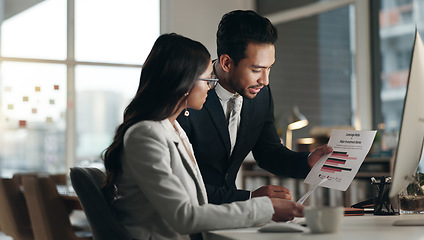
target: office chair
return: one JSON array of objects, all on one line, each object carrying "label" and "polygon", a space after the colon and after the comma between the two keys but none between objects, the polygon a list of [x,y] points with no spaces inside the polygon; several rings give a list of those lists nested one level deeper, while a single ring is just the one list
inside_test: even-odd
[{"label": "office chair", "polygon": [[114,217],[110,204],[106,199],[101,190],[107,176],[100,170],[96,168],[88,168],[74,167],[70,169],[70,176],[73,187],[79,198],[91,228],[94,240],[127,240],[131,239],[126,231]]},{"label": "office chair", "polygon": [[4,179],[0,179],[0,223],[2,227],[2,231],[7,235],[11,236],[16,240],[33,240],[34,238],[31,226],[30,218],[23,193],[20,189],[18,184],[14,180],[10,179],[6,179],[2,178]]},{"label": "office chair", "polygon": [[49,177],[41,177],[27,176],[22,179],[25,197],[28,208],[35,240],[55,240],[59,239],[64,240],[87,240],[91,239],[91,232],[83,231],[75,231],[72,226],[69,217],[66,207],[57,190],[55,182]]}]

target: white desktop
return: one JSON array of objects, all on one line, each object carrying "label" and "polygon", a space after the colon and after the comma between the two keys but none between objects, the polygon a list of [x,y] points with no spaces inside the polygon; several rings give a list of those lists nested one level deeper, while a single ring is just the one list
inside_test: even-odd
[{"label": "white desktop", "polygon": [[342,225],[340,229],[337,233],[325,234],[313,234],[307,231],[305,232],[295,232],[263,233],[258,231],[258,228],[237,229],[225,230],[211,231],[207,233],[207,240],[255,240],[259,239],[264,240],[293,240],[297,239],[330,240],[373,240],[377,239],[392,240],[398,240],[402,239],[407,240],[422,240],[424,237],[424,228],[421,226],[393,226],[394,222],[400,219],[414,221],[420,221],[424,220],[424,214],[416,214],[384,216],[377,216],[370,214],[372,215],[358,216],[348,216],[344,217]]}]

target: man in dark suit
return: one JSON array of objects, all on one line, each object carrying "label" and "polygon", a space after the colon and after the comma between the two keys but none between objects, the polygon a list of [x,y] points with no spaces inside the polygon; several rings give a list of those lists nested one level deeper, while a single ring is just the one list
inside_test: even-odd
[{"label": "man in dark suit", "polygon": [[[277,31],[270,21],[252,11],[245,11],[237,10],[224,15],[218,27],[217,38],[217,46],[218,58],[214,63],[214,76],[220,80],[216,88],[209,91],[206,102],[201,110],[189,110],[189,116],[180,115],[178,120],[188,136],[193,146],[195,155],[206,186],[209,202],[218,204],[244,200],[254,197],[265,196],[291,199],[291,194],[289,190],[281,186],[264,186],[252,192],[236,189],[235,180],[241,165],[246,156],[252,151],[254,157],[260,167],[280,176],[288,176],[296,178],[304,178],[312,167],[322,155],[329,153],[333,150],[326,146],[319,147],[311,153],[306,152],[300,153],[291,151],[282,145],[274,124],[274,113],[273,100],[269,84],[269,72],[275,60],[275,49],[274,44],[277,39]],[[234,101],[241,105],[241,111],[233,111]],[[233,116],[235,125],[231,124]],[[236,134],[232,133],[235,128]]]}]

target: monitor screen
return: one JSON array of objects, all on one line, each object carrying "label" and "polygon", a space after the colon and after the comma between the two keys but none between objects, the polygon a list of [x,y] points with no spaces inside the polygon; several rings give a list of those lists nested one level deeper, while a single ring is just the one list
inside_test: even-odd
[{"label": "monitor screen", "polygon": [[424,46],[418,31],[416,30],[408,81],[407,89],[404,104],[403,113],[399,135],[398,145],[395,157],[394,170],[391,187],[389,195],[391,197],[395,196],[408,186],[416,172],[421,158],[424,138]]}]

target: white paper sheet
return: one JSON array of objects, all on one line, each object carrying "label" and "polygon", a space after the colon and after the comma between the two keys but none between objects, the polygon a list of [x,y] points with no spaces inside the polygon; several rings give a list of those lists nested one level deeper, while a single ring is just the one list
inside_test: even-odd
[{"label": "white paper sheet", "polygon": [[329,179],[325,178],[323,179],[317,184],[311,187],[309,191],[304,194],[297,202],[298,203],[303,204],[310,195],[314,192],[317,187],[321,185],[326,181]]},{"label": "white paper sheet", "polygon": [[[311,185],[318,185],[329,188],[344,191],[348,188],[369,151],[373,143],[376,131],[344,130],[332,130],[331,136],[327,145],[333,147],[333,152],[322,157],[312,168],[304,182]],[[321,183],[323,178],[328,179]]]}]

